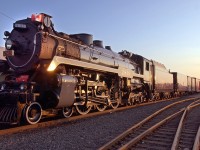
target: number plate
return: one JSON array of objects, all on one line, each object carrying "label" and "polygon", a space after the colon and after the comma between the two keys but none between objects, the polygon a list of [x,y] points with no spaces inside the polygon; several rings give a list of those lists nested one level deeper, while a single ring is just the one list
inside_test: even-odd
[{"label": "number plate", "polygon": [[7,51],[3,51],[3,56],[5,57],[14,56],[14,50],[5,50]]},{"label": "number plate", "polygon": [[26,24],[18,24],[16,23],[12,26],[14,26],[14,28],[27,29],[27,28]]}]

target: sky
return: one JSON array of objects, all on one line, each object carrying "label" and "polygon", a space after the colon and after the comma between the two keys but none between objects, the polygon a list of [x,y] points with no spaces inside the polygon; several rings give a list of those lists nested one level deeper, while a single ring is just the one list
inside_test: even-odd
[{"label": "sky", "polygon": [[11,31],[13,24],[16,20],[23,19],[31,16],[31,14],[43,12],[52,16],[52,20],[57,31],[69,34],[82,33],[88,33],[93,35],[94,40],[102,40],[104,45],[110,45],[115,52],[118,52],[122,50],[127,50],[145,57],[148,59],[152,59],[162,63],[169,69],[184,74],[200,78],[200,1],[198,0],[55,0],[25,0],[15,1],[1,0],[0,11],[0,46],[4,46],[4,31]]}]

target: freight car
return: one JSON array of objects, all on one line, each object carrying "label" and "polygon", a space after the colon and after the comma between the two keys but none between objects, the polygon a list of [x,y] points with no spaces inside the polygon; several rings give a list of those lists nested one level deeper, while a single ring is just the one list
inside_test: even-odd
[{"label": "freight car", "polygon": [[190,93],[191,95],[192,91],[192,77],[188,76],[187,75],[187,79],[188,93]]},{"label": "freight car", "polygon": [[196,79],[197,78],[193,77],[191,79],[191,92],[194,93],[196,92]]},{"label": "freight car", "polygon": [[0,122],[7,123],[18,123],[25,122],[31,124],[36,124],[43,117],[54,114],[56,115],[60,114],[64,117],[70,117],[75,109],[79,114],[87,114],[93,107],[100,111],[104,111],[107,107],[116,108],[121,104],[132,104],[136,102],[143,102],[152,99],[167,98],[173,96],[173,76],[162,64],[145,58],[139,55],[133,54],[125,50],[119,53],[115,53],[109,45],[104,48],[102,41],[94,40],[92,35],[84,33],[80,34],[68,34],[56,31],[49,15],[42,13],[37,15],[33,15],[29,18],[17,21],[13,25],[13,29],[11,32],[5,31],[6,38],[4,55],[10,70],[7,74],[4,81],[0,83]]},{"label": "freight car", "polygon": [[200,92],[200,79],[196,78],[196,92]]},{"label": "freight car", "polygon": [[174,92],[176,96],[180,96],[183,95],[188,94],[189,89],[187,88],[189,88],[188,85],[188,77],[185,75],[181,74],[177,72],[172,72],[173,76],[174,88]]}]

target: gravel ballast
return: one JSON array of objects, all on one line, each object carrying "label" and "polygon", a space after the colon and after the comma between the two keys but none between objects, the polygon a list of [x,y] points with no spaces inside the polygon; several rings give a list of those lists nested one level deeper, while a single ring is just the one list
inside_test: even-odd
[{"label": "gravel ballast", "polygon": [[154,104],[138,107],[124,111],[111,113],[106,115],[100,116],[93,118],[89,118],[71,122],[61,125],[54,127],[44,128],[28,131],[21,133],[16,133],[16,134],[0,136],[0,149],[13,149],[17,150],[28,149],[82,149],[97,149],[133,125],[144,119],[146,117],[163,107],[175,101],[174,99],[173,101],[167,101]]}]

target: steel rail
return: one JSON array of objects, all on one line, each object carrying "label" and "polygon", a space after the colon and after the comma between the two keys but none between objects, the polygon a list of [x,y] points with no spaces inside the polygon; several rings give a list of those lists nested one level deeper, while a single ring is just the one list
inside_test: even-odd
[{"label": "steel rail", "polygon": [[199,150],[200,148],[200,126],[199,126],[195,139],[195,141],[193,145],[193,150]]},{"label": "steel rail", "polygon": [[184,112],[179,123],[176,133],[174,137],[173,143],[171,147],[171,150],[176,150],[178,147],[179,142],[181,135],[182,130],[184,122],[186,118],[186,116],[190,109],[195,107],[199,105],[200,105],[199,103],[195,105],[194,104],[198,102],[200,102],[200,100],[198,100],[192,103],[186,107]]},{"label": "steel rail", "polygon": [[[187,112],[188,112],[192,105],[197,102],[197,101],[196,101],[192,103],[188,106],[186,108],[182,109],[174,114],[169,116],[160,122],[156,124],[139,135],[130,141],[126,144],[121,147],[120,150],[124,150],[128,149],[137,143],[142,139],[151,133],[164,124],[170,120],[171,120],[183,112],[182,119],[181,117],[181,122],[183,122]],[[176,142],[174,146],[172,146],[171,150],[176,150],[178,145],[179,144],[177,144],[180,137],[181,129],[183,125],[184,124],[180,124],[180,127],[178,129],[178,134],[176,135],[177,137],[175,138],[175,142]],[[199,105],[200,104],[196,105],[195,106],[195,107]],[[199,101],[200,101],[199,99],[198,102]]]},{"label": "steel rail", "polygon": [[[121,107],[116,109],[112,109],[106,110],[102,112],[98,112],[90,113],[86,115],[84,115],[74,116],[69,118],[65,118],[54,120],[43,122],[33,125],[28,125],[16,127],[5,129],[0,130],[0,137],[1,135],[5,135],[12,134],[22,132],[36,129],[41,128],[50,127],[65,124],[63,123],[68,123],[70,122],[93,117],[98,116],[109,114],[116,112],[122,111],[138,107],[149,105],[161,102],[176,100],[176,98],[171,98],[173,99],[168,99],[160,101],[154,101],[146,103],[141,103],[143,104],[136,105],[125,107]],[[195,99],[194,97],[193,99]],[[182,101],[181,99],[180,101]]]},{"label": "steel rail", "polygon": [[168,121],[173,119],[175,117],[182,113],[184,110],[185,109],[181,109],[181,110],[169,116],[163,120],[158,123],[154,125],[150,128],[145,131],[130,141],[126,144],[124,145],[120,148],[118,149],[121,150],[126,150],[131,147],[137,143],[146,136],[153,132],[154,131],[162,125]]},{"label": "steel rail", "polygon": [[197,98],[191,98],[187,99],[173,103],[157,111],[146,118],[140,122],[130,128],[115,138],[98,149],[101,150],[106,150],[113,146],[116,143],[120,141],[136,129],[142,126],[142,125],[150,120],[162,112],[171,107],[180,103],[186,102],[187,101],[194,100]]}]

